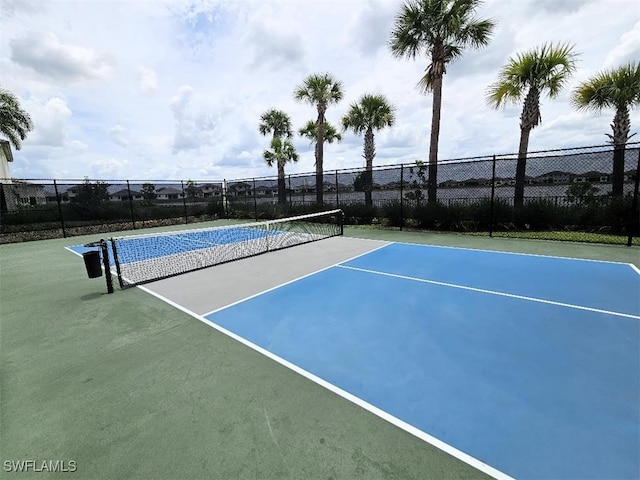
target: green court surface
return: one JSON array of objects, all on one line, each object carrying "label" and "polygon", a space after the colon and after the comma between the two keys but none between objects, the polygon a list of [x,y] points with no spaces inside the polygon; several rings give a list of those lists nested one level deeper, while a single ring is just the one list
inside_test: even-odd
[{"label": "green court surface", "polygon": [[[98,240],[97,236],[0,245],[0,478],[167,479],[466,479],[487,478],[484,474],[262,355],[136,287],[106,295],[104,278],[88,280],[82,260],[63,247]],[[637,247],[612,246],[393,231],[364,228],[345,228],[345,235],[364,238],[618,261],[640,266],[640,252]],[[44,461],[68,466],[73,461],[75,473],[39,471]],[[32,461],[30,472],[14,472],[18,462]]]}]

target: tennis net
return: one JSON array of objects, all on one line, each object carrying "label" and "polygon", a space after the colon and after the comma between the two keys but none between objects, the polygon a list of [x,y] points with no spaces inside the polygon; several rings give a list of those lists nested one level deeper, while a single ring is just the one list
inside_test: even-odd
[{"label": "tennis net", "polygon": [[166,233],[135,235],[110,239],[111,247],[118,277],[121,287],[141,284],[268,252],[323,239],[343,234],[343,214],[340,209],[324,212],[268,221],[170,232]]}]

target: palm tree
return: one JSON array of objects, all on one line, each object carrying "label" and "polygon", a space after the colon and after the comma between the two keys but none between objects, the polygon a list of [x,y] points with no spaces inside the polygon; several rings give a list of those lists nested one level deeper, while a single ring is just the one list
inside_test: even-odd
[{"label": "palm tree", "polygon": [[604,109],[615,109],[615,115],[611,126],[613,134],[607,134],[614,146],[614,156],[612,178],[612,198],[619,198],[623,197],[624,169],[624,154],[626,144],[635,133],[630,135],[631,124],[629,110],[634,107],[640,105],[640,62],[633,63],[629,63],[614,70],[607,70],[599,73],[577,87],[573,92],[571,100],[573,106],[579,110],[592,110],[600,112]]},{"label": "palm tree", "polygon": [[271,142],[271,151],[266,149],[263,153],[264,158],[268,166],[271,167],[276,163],[278,175],[278,204],[286,204],[285,172],[284,169],[285,164],[289,162],[297,162],[299,157],[292,142],[288,139],[283,139],[280,137],[274,137]]},{"label": "palm tree", "polygon": [[278,138],[282,137],[291,138],[292,134],[291,123],[290,117],[283,111],[272,108],[261,115],[259,129],[260,134],[264,136],[270,133],[273,135],[273,138]]},{"label": "palm tree", "polygon": [[[265,159],[270,168],[276,161],[278,172],[278,202],[282,204],[286,204],[286,189],[284,169],[284,164],[288,161],[297,161],[297,155],[292,144],[281,141],[282,136],[289,140],[292,136],[291,121],[289,116],[285,112],[272,108],[261,115],[259,127],[259,132],[264,136],[272,132],[272,138],[271,147],[274,152],[268,152],[272,155],[267,159],[267,152],[265,149]],[[295,155],[295,159],[286,157],[286,153],[291,153],[289,149],[293,149]],[[277,139],[279,141],[274,143]]]},{"label": "palm tree", "polygon": [[[315,147],[315,151],[318,151],[317,143],[318,133],[318,124],[312,120],[309,120],[305,125],[305,126],[299,129],[299,134],[304,137],[310,140],[311,144]],[[324,130],[323,137],[323,142],[331,144],[335,142],[339,142],[342,140],[342,136],[338,130],[331,124],[325,121],[323,126]],[[316,168],[316,197],[318,202],[318,193],[317,195],[318,187],[317,183],[318,175],[318,171]],[[324,185],[322,184],[320,188],[321,193],[320,197],[322,197],[322,193]]]},{"label": "palm tree", "polygon": [[524,53],[520,53],[509,59],[507,63],[498,74],[498,80],[488,87],[486,98],[488,103],[496,108],[503,106],[508,103],[518,104],[524,96],[523,108],[520,118],[520,138],[515,180],[514,206],[517,208],[523,205],[527,153],[530,133],[541,121],[540,106],[540,95],[545,94],[552,99],[560,93],[569,78],[576,68],[577,58],[572,45],[547,43]]},{"label": "palm tree", "polygon": [[21,146],[21,141],[25,139],[28,132],[32,130],[33,126],[32,120],[28,113],[22,110],[18,100],[16,96],[10,92],[4,89],[0,89],[0,134],[6,137],[16,150],[20,150]]},{"label": "palm tree", "polygon": [[326,73],[322,74],[312,74],[305,79],[302,84],[296,87],[294,91],[294,99],[316,106],[317,110],[317,115],[315,135],[316,196],[316,200],[318,204],[323,204],[323,146],[327,132],[325,115],[328,105],[339,102],[343,96],[343,87],[342,83],[329,74]]},{"label": "palm tree", "polygon": [[[304,126],[298,130],[300,135],[309,139],[314,146],[317,141],[317,123],[310,119]],[[335,141],[339,142],[342,140],[342,136],[338,130],[331,124],[325,121],[324,126],[324,131],[323,142],[331,144]]]},{"label": "palm tree", "polygon": [[482,0],[408,0],[402,7],[401,11],[396,17],[390,40],[390,50],[395,57],[406,57],[412,59],[423,53],[429,57],[430,62],[419,84],[424,93],[433,92],[432,118],[429,157],[428,202],[435,202],[437,187],[437,166],[442,97],[442,84],[447,65],[461,56],[465,47],[479,48],[487,45],[495,26],[494,22],[489,19],[481,20],[475,17],[475,9],[482,4]]},{"label": "palm tree", "polygon": [[349,129],[353,130],[356,135],[364,133],[364,157],[366,161],[366,172],[364,180],[365,200],[365,204],[369,206],[373,205],[371,188],[373,183],[372,172],[373,161],[375,156],[374,130],[380,130],[386,127],[391,127],[395,121],[394,110],[384,95],[374,95],[366,94],[361,97],[358,103],[352,104],[348,112],[342,117],[342,126],[345,131]]}]

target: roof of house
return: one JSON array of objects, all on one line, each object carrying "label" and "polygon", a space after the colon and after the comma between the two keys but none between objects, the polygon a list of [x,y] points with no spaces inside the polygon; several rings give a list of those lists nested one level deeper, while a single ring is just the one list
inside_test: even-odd
[{"label": "roof of house", "polygon": [[164,187],[156,190],[155,193],[160,195],[165,194],[180,194],[183,192],[182,191],[172,187]]}]

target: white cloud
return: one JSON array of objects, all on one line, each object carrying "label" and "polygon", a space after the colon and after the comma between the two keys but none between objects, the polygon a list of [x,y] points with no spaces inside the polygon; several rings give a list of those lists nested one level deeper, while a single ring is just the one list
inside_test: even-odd
[{"label": "white cloud", "polygon": [[[412,161],[428,157],[432,96],[421,94],[415,87],[430,59],[422,56],[413,61],[393,58],[387,46],[391,25],[404,0],[288,1],[187,0],[71,2],[45,2],[1,0],[3,18],[0,51],[1,85],[17,94],[36,126],[15,157],[11,173],[27,178],[43,175],[69,178],[126,176],[137,179],[187,178],[216,180],[274,175],[261,156],[269,141],[256,132],[260,115],[269,108],[279,108],[290,114],[295,130],[317,115],[314,107],[293,101],[293,89],[310,73],[329,72],[344,83],[344,100],[328,108],[327,119],[336,126],[350,105],[366,93],[383,93],[396,108],[396,126],[376,134],[377,165]],[[486,0],[477,14],[482,18],[491,17],[498,23],[495,35],[486,49],[465,51],[464,57],[450,66],[444,80],[439,159],[513,152],[518,147],[520,105],[495,111],[484,103],[485,90],[511,55],[548,41],[570,40],[582,54],[579,68],[564,94],[554,100],[542,99],[543,123],[531,133],[531,148],[540,149],[605,143],[613,111],[596,115],[572,111],[567,93],[581,81],[601,70],[638,57],[640,14],[634,0],[616,0],[616,8],[606,1],[568,0],[561,2]],[[325,169],[362,166],[362,138],[348,133],[341,143],[325,147]],[[294,138],[301,161],[286,168],[289,173],[314,171],[314,152],[307,139]],[[640,130],[640,109],[631,113],[632,131]]]},{"label": "white cloud", "polygon": [[178,94],[171,99],[171,106],[173,111],[175,124],[175,132],[173,146],[173,152],[176,153],[181,151],[196,150],[203,146],[211,144],[214,140],[213,135],[216,125],[214,114],[206,109],[207,100],[203,97],[196,97],[196,101],[194,101],[194,90],[190,85],[185,85],[179,88]]},{"label": "white cloud", "polygon": [[617,44],[610,52],[605,59],[603,67],[608,69],[611,68],[615,68],[632,61],[640,61],[640,20],[633,27],[632,29],[622,34]]},{"label": "white cloud", "polygon": [[22,66],[30,68],[43,75],[56,80],[73,82],[90,79],[107,80],[112,70],[112,64],[104,55],[100,55],[91,49],[78,45],[61,43],[56,35],[52,33],[31,32],[17,38],[12,39],[9,43],[11,50],[11,59]]},{"label": "white cloud", "polygon": [[142,66],[138,66],[137,71],[139,84],[139,88],[142,93],[146,95],[152,94],[156,92],[158,88],[158,77],[155,71],[151,69]]},{"label": "white cloud", "polygon": [[130,174],[129,168],[129,160],[118,158],[99,158],[94,160],[90,163],[91,177],[92,178],[120,179],[125,178]]},{"label": "white cloud", "polygon": [[68,133],[68,121],[72,117],[72,113],[65,100],[56,97],[48,99],[44,104],[32,106],[31,114],[34,126],[34,129],[27,139],[26,144],[43,145],[53,147],[62,147],[65,141]]},{"label": "white cloud", "polygon": [[127,137],[126,129],[120,125],[115,125],[108,130],[114,143],[123,147],[126,147],[130,142]]}]

